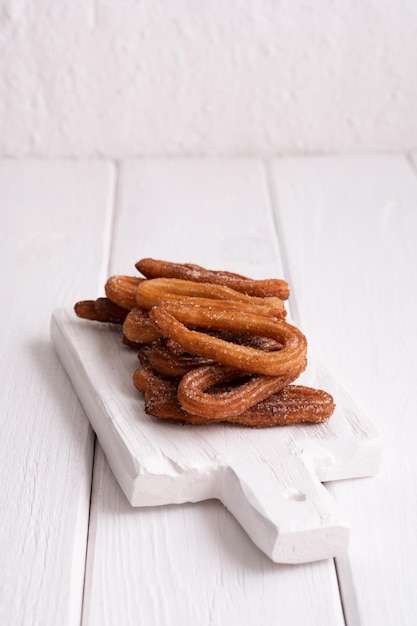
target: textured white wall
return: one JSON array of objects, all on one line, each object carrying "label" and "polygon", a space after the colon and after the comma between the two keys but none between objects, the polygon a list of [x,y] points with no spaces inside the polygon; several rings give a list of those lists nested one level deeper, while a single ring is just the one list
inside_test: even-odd
[{"label": "textured white wall", "polygon": [[417,1],[411,0],[0,0],[0,156],[103,156],[115,158],[144,155],[257,154],[364,151],[400,151],[417,149]]}]

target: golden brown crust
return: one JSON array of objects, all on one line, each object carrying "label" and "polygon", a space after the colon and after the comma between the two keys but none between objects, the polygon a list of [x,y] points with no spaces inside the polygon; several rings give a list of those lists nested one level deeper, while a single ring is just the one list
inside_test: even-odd
[{"label": "golden brown crust", "polygon": [[95,308],[95,300],[84,300],[77,302],[74,306],[74,310],[77,316],[83,319],[94,321],[101,321],[99,316]]},{"label": "golden brown crust", "polygon": [[138,286],[143,280],[142,278],[130,276],[116,275],[108,278],[105,284],[105,294],[114,303],[126,309],[130,310],[137,306],[136,299],[136,294]]},{"label": "golden brown crust", "polygon": [[212,424],[226,421],[252,427],[264,427],[305,422],[318,423],[329,418],[334,409],[333,398],[325,392],[291,384],[306,367],[307,340],[299,329],[285,321],[286,312],[283,300],[288,297],[288,284],[280,279],[256,281],[234,273],[213,271],[191,264],[178,264],[143,258],[136,266],[146,278],[130,276],[110,276],[105,285],[106,297],[75,303],[75,314],[86,319],[122,324],[123,343],[137,350],[141,365],[133,375],[133,384],[144,394],[146,412],[162,419],[191,424]]},{"label": "golden brown crust", "polygon": [[160,334],[150,319],[148,311],[139,307],[134,307],[128,314],[123,324],[123,334],[125,341],[126,341],[135,345],[145,343],[150,343],[161,336]]},{"label": "golden brown crust", "polygon": [[89,320],[103,322],[119,324],[123,324],[124,321],[128,312],[129,311],[117,305],[107,298],[102,297],[95,300],[78,301],[74,306],[75,313],[78,317]]},{"label": "golden brown crust", "polygon": [[[197,307],[169,304],[162,304],[150,310],[150,319],[163,336],[175,339],[186,351],[244,371],[272,376],[291,375],[292,370],[300,372],[306,365],[307,342],[305,337],[298,328],[286,322],[237,310],[232,312],[223,310],[216,310],[206,307]],[[190,330],[187,326],[198,328],[223,329],[269,337],[281,343],[283,347],[280,351],[267,352],[248,346],[237,345],[202,332]]]},{"label": "golden brown crust", "polygon": [[223,271],[210,270],[194,264],[185,263],[187,264],[176,263],[148,258],[144,258],[136,263],[136,267],[146,278],[156,278],[160,277],[169,278],[176,278],[190,281],[217,284],[226,286],[246,294],[255,296],[264,297],[272,296],[280,298],[282,300],[287,300],[289,296],[289,287],[287,281],[280,279],[274,279],[256,280],[234,273]]},{"label": "golden brown crust", "polygon": [[[216,364],[197,368],[185,374],[181,379],[178,386],[177,397],[183,409],[189,413],[208,418],[229,418],[240,414],[277,392],[297,377],[295,376],[263,376],[259,375],[243,376],[241,371]],[[217,385],[234,382],[225,389],[216,390]]]},{"label": "golden brown crust", "polygon": [[133,383],[136,388],[140,391],[145,393],[150,383],[150,378],[148,374],[151,371],[146,367],[142,366],[136,370],[133,375]]},{"label": "golden brown crust", "polygon": [[162,337],[161,339],[153,342],[146,354],[147,362],[152,369],[164,376],[177,378],[182,376],[191,370],[204,365],[213,364],[212,360],[187,353],[182,350],[173,352],[169,347],[169,343]]},{"label": "golden brown crust", "polygon": [[202,425],[226,422],[257,428],[288,425],[299,423],[322,423],[329,419],[333,412],[335,407],[332,396],[324,391],[297,385],[289,385],[236,416],[214,416],[210,418],[191,414],[184,410],[177,397],[177,385],[175,380],[161,377],[154,372],[145,368],[141,368],[134,373],[135,384],[145,392],[145,411],[152,416],[162,419],[190,424],[198,424]]},{"label": "golden brown crust", "polygon": [[149,309],[162,303],[188,304],[225,309],[240,308],[244,307],[246,311],[268,315],[283,319],[286,315],[285,305],[281,299],[274,297],[263,298],[247,295],[225,286],[206,283],[200,283],[177,279],[161,278],[157,278],[142,281],[138,286],[136,293],[136,305],[142,308]]},{"label": "golden brown crust", "polygon": [[[139,358],[142,364],[147,364],[158,373],[164,376],[173,377],[180,377],[193,369],[206,365],[214,364],[213,360],[188,353],[173,339],[162,337],[139,349]],[[250,346],[261,350],[268,351],[278,350],[282,348],[282,345],[270,338],[254,336],[246,333],[233,333],[229,331],[212,331],[212,335],[237,344]]]}]

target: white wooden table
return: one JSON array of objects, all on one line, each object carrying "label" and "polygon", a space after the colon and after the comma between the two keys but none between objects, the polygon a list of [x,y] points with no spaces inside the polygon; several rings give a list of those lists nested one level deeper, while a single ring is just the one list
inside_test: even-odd
[{"label": "white wooden table", "polygon": [[[0,624],[21,625],[144,625],[148,626],[299,625],[412,625],[417,620],[417,465],[415,451],[417,435],[417,179],[416,158],[401,155],[257,160],[143,160],[127,163],[6,161],[0,162],[1,356],[1,454]],[[326,485],[351,526],[349,550],[340,557],[297,566],[275,564],[257,549],[227,510],[217,501],[138,509],[132,508],[118,486],[50,340],[49,327],[52,310],[102,293],[103,281],[111,273],[132,273],[134,262],[144,256],[190,262],[258,277],[283,276],[291,283],[291,314],[308,337],[310,345],[376,424],[383,441],[383,461],[377,477],[342,481]]]}]

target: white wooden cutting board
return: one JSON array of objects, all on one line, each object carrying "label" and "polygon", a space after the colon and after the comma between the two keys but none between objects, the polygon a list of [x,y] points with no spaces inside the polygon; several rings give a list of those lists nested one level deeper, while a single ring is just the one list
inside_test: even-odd
[{"label": "white wooden cutting board", "polygon": [[214,498],[221,500],[243,527],[256,545],[275,562],[294,563],[314,561],[334,556],[346,550],[349,537],[349,521],[339,519],[334,502],[321,482],[372,475],[377,471],[380,457],[380,440],[373,426],[323,366],[309,355],[309,367],[297,382],[332,392],[337,406],[334,414],[326,424],[251,429],[234,425],[184,426],[159,420],[145,414],[142,396],[133,386],[132,375],[138,364],[136,353],[122,345],[120,327],[77,319],[73,310],[62,309],[53,313],[51,329],[54,345],[90,420],[114,474],[130,503],[136,507],[193,502]]}]

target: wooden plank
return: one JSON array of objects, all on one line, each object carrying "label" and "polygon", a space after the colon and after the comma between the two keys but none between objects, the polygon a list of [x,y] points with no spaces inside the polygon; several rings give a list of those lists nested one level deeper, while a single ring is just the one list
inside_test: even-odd
[{"label": "wooden plank", "polygon": [[405,158],[393,156],[380,157],[290,159],[275,162],[271,174],[275,196],[277,220],[288,254],[287,272],[292,288],[297,320],[322,358],[375,422],[383,438],[383,460],[381,470],[375,478],[335,483],[330,488],[348,518],[353,519],[350,548],[346,557],[336,560],[347,623],[360,625],[413,623],[417,610],[417,597],[415,592],[417,541],[415,522],[417,515],[417,463],[415,454],[417,398],[414,385],[417,380],[415,314],[417,307],[417,284],[415,272],[417,265],[417,177]]},{"label": "wooden plank", "polygon": [[228,508],[258,547],[274,561],[281,563],[299,563],[325,559],[345,552],[349,541],[349,526],[340,516],[321,481],[374,475],[378,469],[380,458],[380,439],[373,426],[323,365],[310,354],[307,368],[298,379],[298,384],[329,391],[336,402],[336,408],[330,420],[320,424],[297,425],[271,429],[252,429],[224,423],[205,427],[185,426],[154,419],[146,414],[143,395],[135,391],[131,377],[138,367],[137,353],[123,346],[121,328],[77,319],[71,309],[58,309],[53,315],[51,333],[56,349],[88,416],[113,472],[130,503],[139,507],[200,501],[217,498]]},{"label": "wooden plank", "polygon": [[107,270],[108,241],[114,182],[113,167],[102,163],[3,161],[0,165],[1,210],[0,253],[2,272],[2,305],[0,309],[2,393],[0,397],[2,452],[0,456],[2,535],[0,554],[0,622],[6,624],[33,625],[78,624],[80,620],[90,495],[93,443],[92,431],[50,341],[49,329],[51,312],[57,305],[68,305],[84,294],[97,292],[97,277]]},{"label": "wooden plank", "polygon": [[[106,461],[98,448],[94,482],[86,584],[84,624],[111,623],[130,623],[199,625],[240,623],[246,625],[279,623],[320,625],[326,623],[338,625],[344,624],[333,561],[325,560],[299,567],[275,564],[258,550],[223,506],[212,500],[200,503],[135,509],[130,506],[110,472]],[[283,274],[264,174],[259,163],[247,160],[160,161],[132,162],[124,165],[121,178],[118,211],[111,269],[112,273],[131,272],[134,261],[146,255],[179,261],[191,261],[211,267],[224,268],[255,276],[271,276]]]}]

